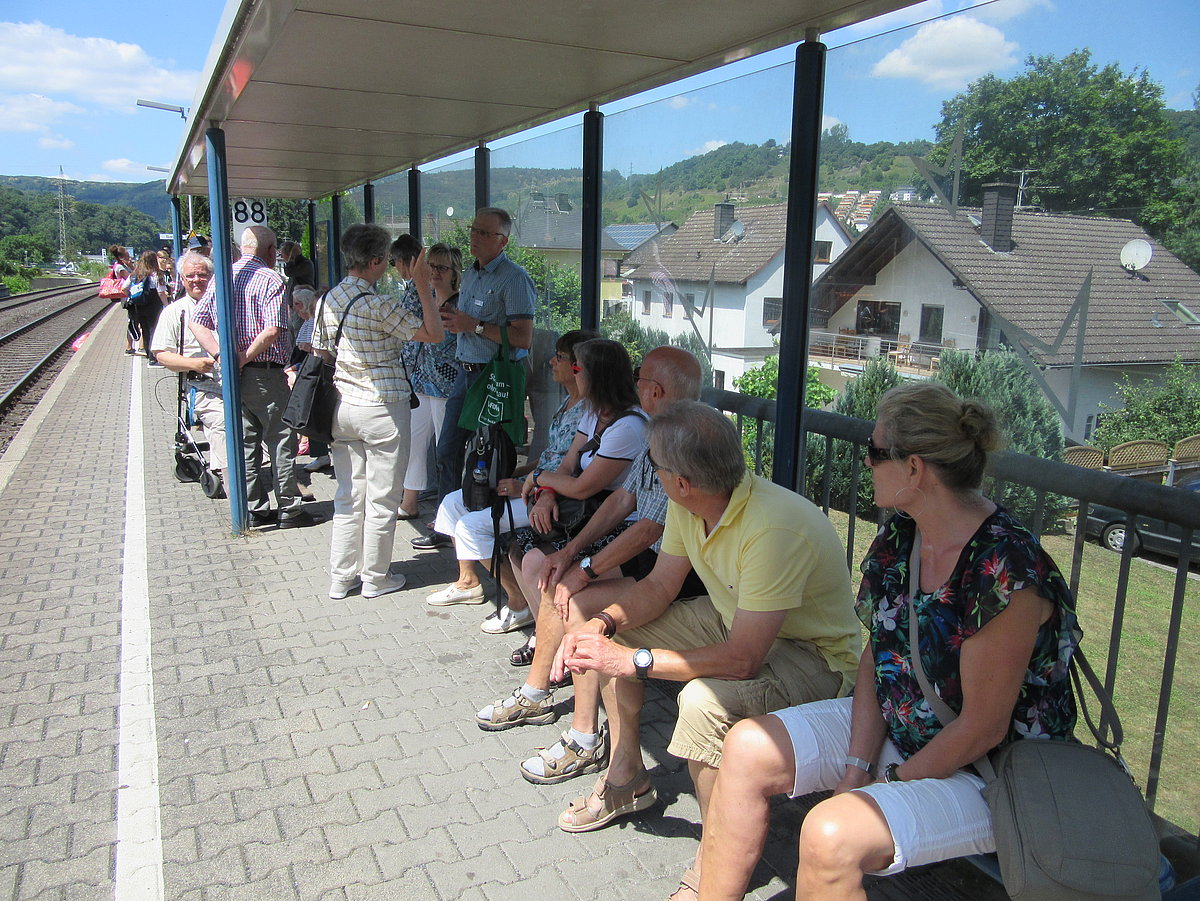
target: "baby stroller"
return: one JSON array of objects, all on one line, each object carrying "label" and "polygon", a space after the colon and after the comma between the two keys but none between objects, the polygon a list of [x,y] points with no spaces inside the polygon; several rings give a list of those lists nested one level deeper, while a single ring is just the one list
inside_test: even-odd
[{"label": "baby stroller", "polygon": [[193,429],[198,423],[194,414],[195,388],[187,384],[184,374],[178,373],[177,429],[175,439],[175,477],[181,482],[199,482],[206,497],[215,499],[225,497],[221,476],[209,467],[208,461],[201,447],[194,438]]}]

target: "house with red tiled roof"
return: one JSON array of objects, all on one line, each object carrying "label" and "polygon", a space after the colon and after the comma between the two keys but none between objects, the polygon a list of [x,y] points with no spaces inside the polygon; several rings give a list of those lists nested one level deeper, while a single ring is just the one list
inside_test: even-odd
[{"label": "house with red tiled roof", "polygon": [[[787,208],[786,203],[744,208],[725,201],[692,214],[675,233],[648,241],[628,256],[622,264],[625,278],[633,283],[632,317],[644,327],[664,331],[672,336],[692,332],[711,348],[714,379],[718,387],[732,388],[732,381],[775,350],[775,336],[782,311],[783,263]],[[822,202],[817,208],[816,259],[814,279],[851,244],[853,238],[828,205]]]},{"label": "house with red tiled roof", "polygon": [[1189,363],[1200,362],[1200,276],[1131,221],[1094,216],[1065,215],[1015,209],[1015,185],[986,185],[984,207],[951,209],[939,204],[897,203],[887,209],[814,284],[812,327],[827,333],[866,336],[863,345],[904,356],[920,348],[934,363],[939,349],[950,347],[971,352],[1002,347],[1017,350],[1060,414],[1068,439],[1088,440],[1103,406],[1120,406],[1116,389],[1126,375],[1135,381],[1157,377],[1176,356]]}]

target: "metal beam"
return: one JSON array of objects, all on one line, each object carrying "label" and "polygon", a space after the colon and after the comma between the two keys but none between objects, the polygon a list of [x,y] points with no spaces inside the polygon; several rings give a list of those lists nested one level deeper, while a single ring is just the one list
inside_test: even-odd
[{"label": "metal beam", "polygon": [[205,133],[209,203],[216,300],[217,331],[222,361],[222,385],[228,458],[225,485],[230,504],[232,533],[242,535],[248,530],[248,513],[241,410],[241,394],[237,363],[238,353],[235,328],[229,326],[237,321],[234,309],[230,252],[231,240],[225,137],[222,129],[210,126]]},{"label": "metal beam", "polygon": [[336,284],[343,278],[341,254],[337,251],[342,233],[341,216],[341,193],[334,193],[331,198],[331,204],[332,232],[329,243],[331,282]]},{"label": "metal beam", "polygon": [[375,203],[374,186],[372,182],[368,182],[363,185],[364,207],[364,220],[367,224],[376,222],[375,209]]},{"label": "metal beam", "polygon": [[777,483],[802,493],[804,478],[805,390],[807,371],[808,343],[819,170],[819,145],[821,132],[826,48],[813,33],[797,49],[794,79],[787,223],[785,253],[773,480]]},{"label": "metal beam", "polygon": [[307,207],[309,246],[307,249],[309,258],[312,262],[314,269],[314,273],[319,285],[320,280],[319,275],[320,271],[317,250],[317,237],[316,204],[313,200],[308,200]]},{"label": "metal beam", "polygon": [[408,170],[409,226],[409,234],[420,243],[423,243],[422,231],[421,196],[421,174],[418,168],[414,167]]},{"label": "metal beam", "polygon": [[584,115],[583,128],[582,252],[581,268],[582,288],[580,316],[581,328],[598,330],[600,315],[600,291],[602,274],[602,220],[603,130],[603,115],[594,106]]},{"label": "metal beam", "polygon": [[174,195],[171,199],[171,213],[173,237],[173,257],[177,261],[183,253],[184,246],[181,233],[182,229],[182,217],[180,196]]},{"label": "metal beam", "polygon": [[482,144],[475,149],[475,204],[476,208],[491,206],[490,177],[490,150]]}]

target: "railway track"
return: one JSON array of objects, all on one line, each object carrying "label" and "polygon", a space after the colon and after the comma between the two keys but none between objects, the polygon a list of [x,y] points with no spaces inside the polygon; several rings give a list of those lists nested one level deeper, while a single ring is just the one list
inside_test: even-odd
[{"label": "railway track", "polygon": [[76,337],[87,329],[112,306],[111,301],[98,299],[96,282],[20,295],[0,303],[0,452],[6,446],[65,360],[64,354]]}]

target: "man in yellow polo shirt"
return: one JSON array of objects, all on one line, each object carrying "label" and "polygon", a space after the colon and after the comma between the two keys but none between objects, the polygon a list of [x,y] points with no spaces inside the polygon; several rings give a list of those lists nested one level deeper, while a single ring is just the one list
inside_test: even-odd
[{"label": "man in yellow polo shirt", "polygon": [[[703,818],[720,763],[723,737],[735,721],[789,705],[844,695],[852,685],[860,649],[860,634],[843,546],[828,518],[808,500],[747,471],[737,430],[723,414],[702,403],[681,400],[653,419],[647,428],[652,463],[670,501],[660,555],[652,572],[641,581],[611,580],[588,588],[612,593],[612,602],[592,619],[572,625],[555,662],[555,679],[566,670],[600,672],[609,719],[611,756],[609,769],[589,797],[576,799],[559,817],[560,828],[570,832],[590,831],[652,805],[657,797],[641,756],[639,728],[645,678],[687,682],[678,697],[679,718],[668,750],[688,760]],[[708,595],[671,603],[692,567],[704,582]]]}]

